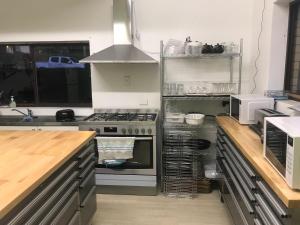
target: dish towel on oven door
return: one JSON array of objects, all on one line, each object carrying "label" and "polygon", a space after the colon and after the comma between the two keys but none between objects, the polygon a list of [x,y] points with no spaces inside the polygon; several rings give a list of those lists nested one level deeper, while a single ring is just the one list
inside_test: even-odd
[{"label": "dish towel on oven door", "polygon": [[135,141],[135,137],[96,137],[99,155],[99,163],[102,163],[103,160],[130,159],[134,158],[133,157],[133,150]]}]

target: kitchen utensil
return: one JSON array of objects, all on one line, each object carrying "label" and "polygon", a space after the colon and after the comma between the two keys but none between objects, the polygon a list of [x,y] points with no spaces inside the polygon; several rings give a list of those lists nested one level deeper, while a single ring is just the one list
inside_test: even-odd
[{"label": "kitchen utensil", "polygon": [[215,53],[220,54],[224,52],[224,46],[219,44],[218,42],[218,44],[214,46],[212,52]]},{"label": "kitchen utensil", "polygon": [[203,124],[205,116],[206,115],[200,114],[188,114],[185,116],[185,120],[187,124],[192,125],[199,125]]},{"label": "kitchen utensil", "polygon": [[206,54],[213,53],[213,48],[215,48],[211,45],[208,45],[207,42],[204,46],[203,44],[202,51],[201,50],[202,54]]},{"label": "kitchen utensil", "polygon": [[56,121],[60,122],[64,121],[62,122],[74,121],[75,119],[75,114],[73,110],[71,109],[67,109],[63,110],[60,110],[56,112]]}]

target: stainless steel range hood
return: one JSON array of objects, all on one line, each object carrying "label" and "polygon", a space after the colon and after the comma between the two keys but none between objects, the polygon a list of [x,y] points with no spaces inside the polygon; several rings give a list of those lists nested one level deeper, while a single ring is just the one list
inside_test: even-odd
[{"label": "stainless steel range hood", "polygon": [[113,19],[114,41],[114,45],[79,61],[82,63],[158,63],[157,61],[139,49],[134,46],[133,37],[132,30],[133,32],[132,13],[132,0],[113,0]]}]

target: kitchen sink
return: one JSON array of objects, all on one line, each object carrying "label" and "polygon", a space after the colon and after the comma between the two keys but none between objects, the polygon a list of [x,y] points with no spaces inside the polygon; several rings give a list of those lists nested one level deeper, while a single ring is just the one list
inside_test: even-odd
[{"label": "kitchen sink", "polygon": [[67,122],[60,122],[56,121],[56,117],[54,116],[41,116],[33,117],[33,119],[28,121],[25,120],[25,117],[20,115],[21,116],[0,116],[0,126],[26,126],[30,125],[29,126],[41,125],[41,126],[45,125],[49,126],[56,125],[76,125],[78,122],[83,120],[85,118],[83,117],[75,117],[75,121]]}]

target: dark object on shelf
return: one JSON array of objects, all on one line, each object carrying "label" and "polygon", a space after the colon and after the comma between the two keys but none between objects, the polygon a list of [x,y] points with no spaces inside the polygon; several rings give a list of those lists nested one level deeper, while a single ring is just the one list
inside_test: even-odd
[{"label": "dark object on shelf", "polygon": [[206,54],[213,53],[213,51],[214,47],[212,45],[208,45],[207,42],[204,46],[203,44],[202,51],[201,50],[202,54]]},{"label": "dark object on shelf", "polygon": [[212,191],[212,181],[211,183],[210,179],[206,178],[201,178],[203,179],[199,179],[197,185],[197,192],[200,193],[211,193]]},{"label": "dark object on shelf", "polygon": [[224,45],[222,45],[218,44],[214,46],[213,49],[213,53],[215,53],[220,54],[224,52]]},{"label": "dark object on shelf", "polygon": [[75,121],[75,114],[73,110],[71,109],[67,109],[63,110],[60,110],[56,112],[56,121],[61,122],[68,122]]}]

